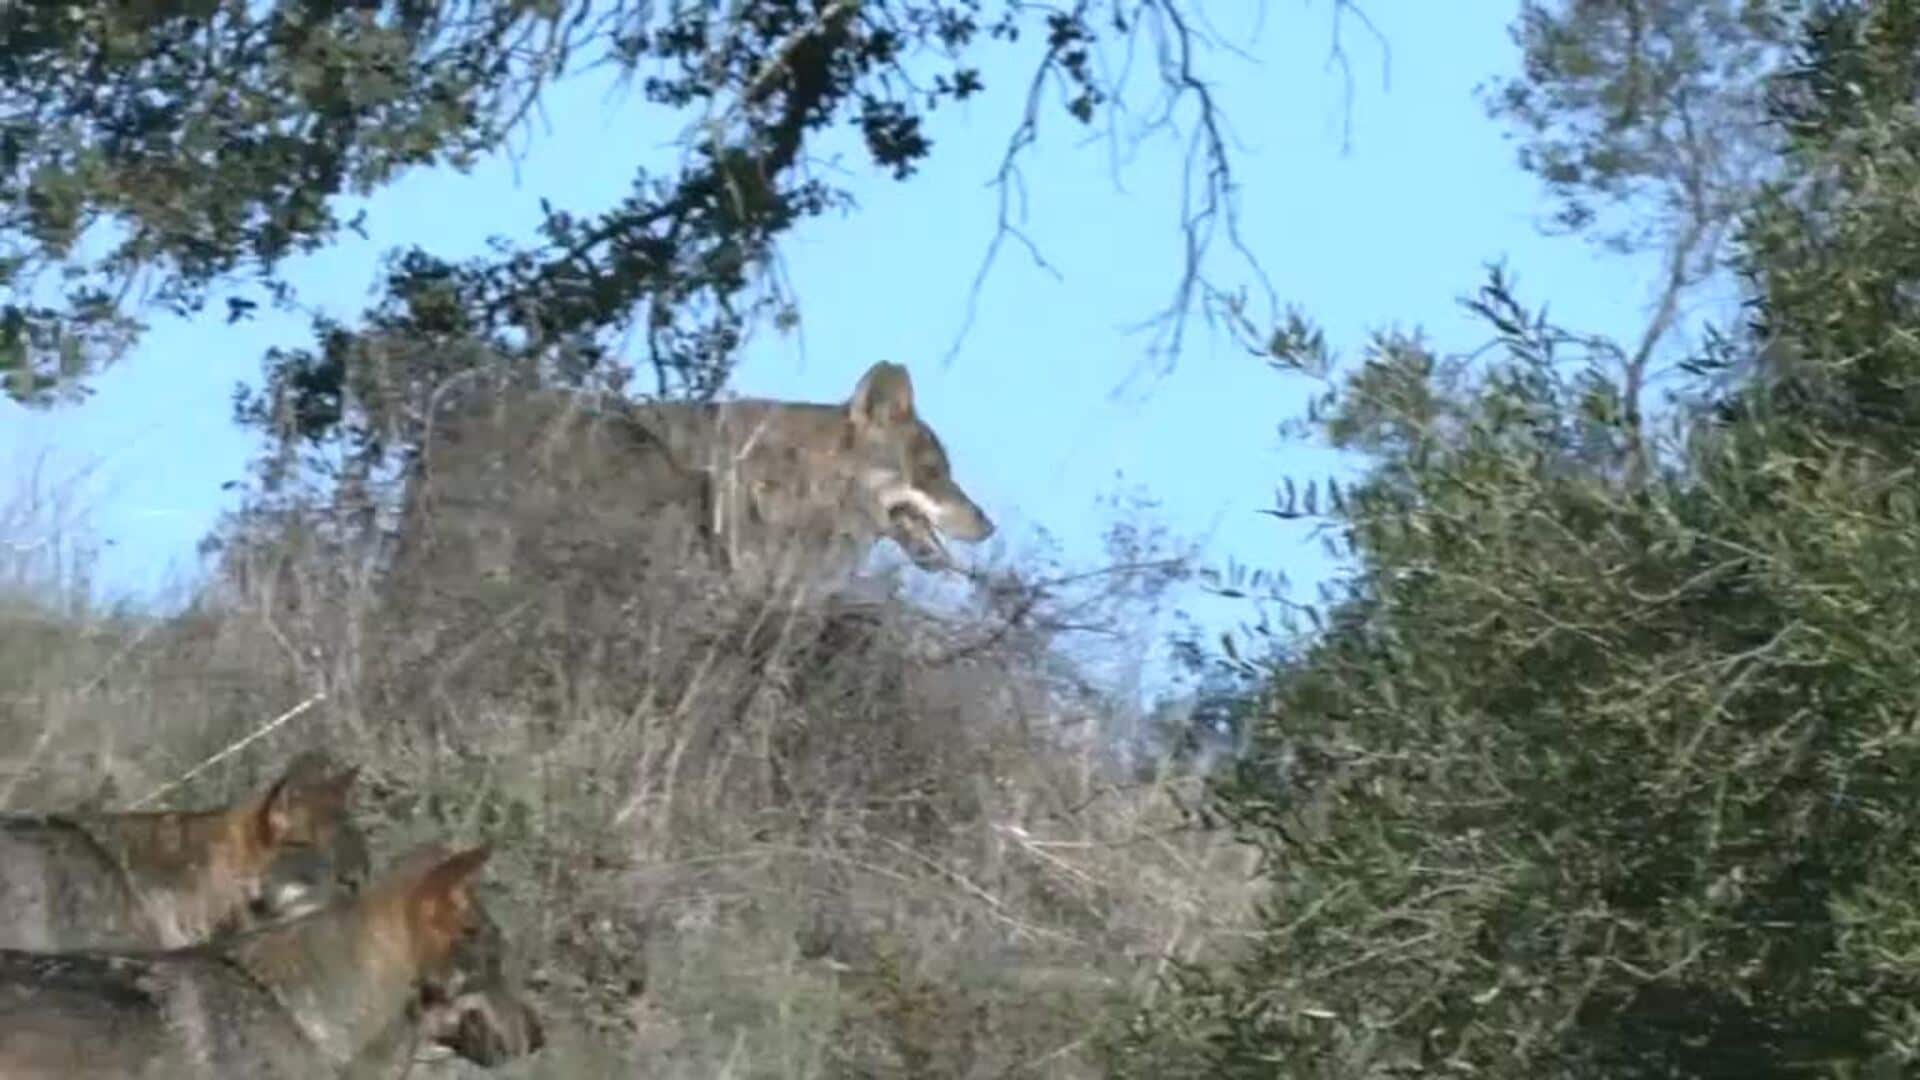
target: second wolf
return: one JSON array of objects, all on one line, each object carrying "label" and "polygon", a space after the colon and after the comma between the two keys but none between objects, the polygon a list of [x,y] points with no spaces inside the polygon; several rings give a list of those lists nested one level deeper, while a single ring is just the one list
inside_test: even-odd
[{"label": "second wolf", "polygon": [[255,1077],[277,1080],[392,1074],[412,1061],[419,1041],[439,1043],[483,1065],[538,1051],[545,1041],[538,1020],[499,975],[504,942],[472,891],[472,878],[490,855],[484,846],[455,854],[431,844],[414,852],[357,895],[315,914],[209,945],[160,953],[40,953],[0,950],[0,1077],[15,1080],[84,1076],[110,1080],[155,1080],[190,1076]]},{"label": "second wolf", "polygon": [[222,809],[191,812],[0,815],[0,948],[59,950],[95,948],[175,948],[193,944],[256,920],[288,917],[324,904],[336,888],[352,889],[367,872],[365,842],[346,814],[346,802],[357,768],[332,771],[326,756],[310,751],[294,757],[278,780],[262,794]]}]

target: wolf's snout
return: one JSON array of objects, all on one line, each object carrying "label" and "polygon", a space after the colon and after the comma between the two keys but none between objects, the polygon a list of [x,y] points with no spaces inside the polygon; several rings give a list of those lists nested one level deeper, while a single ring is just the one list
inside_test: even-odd
[{"label": "wolf's snout", "polygon": [[939,520],[941,531],[958,540],[975,543],[981,542],[992,536],[995,531],[994,524],[984,511],[969,500],[963,499],[949,507]]},{"label": "wolf's snout", "polygon": [[990,518],[976,507],[975,511],[978,521],[977,535],[970,538],[974,542],[980,542],[988,539],[996,532],[996,527]]},{"label": "wolf's snout", "polygon": [[515,1058],[532,1054],[545,1046],[545,1035],[537,1014],[531,1007],[506,995],[481,992],[464,995],[450,1006],[454,1014],[452,1046],[464,1057],[486,1067],[498,1065]]}]

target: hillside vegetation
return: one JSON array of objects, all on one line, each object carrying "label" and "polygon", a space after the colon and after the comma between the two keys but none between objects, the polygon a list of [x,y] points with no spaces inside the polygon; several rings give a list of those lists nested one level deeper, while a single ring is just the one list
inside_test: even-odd
[{"label": "hillside vegetation", "polygon": [[423,838],[498,844],[490,889],[553,1041],[548,1051],[494,1075],[697,1077],[948,1077],[1096,1075],[1097,1033],[1125,1004],[1149,1001],[1165,955],[1196,957],[1246,917],[1251,868],[1245,848],[1195,831],[1178,811],[1179,780],[1135,779],[1101,743],[1125,709],[1086,683],[1050,625],[1139,617],[1158,587],[1141,569],[1055,589],[1052,598],[931,606],[905,600],[898,580],[878,579],[856,602],[741,594],[688,561],[634,559],[645,537],[586,536],[506,583],[413,579],[404,590],[318,506],[241,516],[228,529],[219,571],[178,615],[162,618],[105,612],[85,601],[83,536],[53,537],[46,502],[20,499],[8,519],[0,619],[0,785],[6,808],[121,807],[253,735],[300,703],[313,704],[165,796],[164,805],[198,806],[262,783],[297,747],[324,746],[363,766],[355,801],[380,860]]}]

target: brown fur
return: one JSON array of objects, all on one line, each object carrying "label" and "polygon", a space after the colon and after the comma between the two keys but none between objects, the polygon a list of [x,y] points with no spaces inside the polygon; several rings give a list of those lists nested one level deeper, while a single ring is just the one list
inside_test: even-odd
[{"label": "brown fur", "polygon": [[10,1080],[79,1076],[121,1079],[199,1076],[283,1078],[392,1075],[410,1061],[416,1040],[429,1039],[486,1064],[537,1050],[544,1040],[536,1018],[496,977],[500,940],[471,889],[471,880],[490,854],[484,847],[453,854],[434,846],[416,852],[358,895],[312,915],[217,943],[170,952],[45,954],[0,950],[0,1076]]},{"label": "brown fur", "polygon": [[676,525],[699,535],[717,560],[737,573],[834,575],[849,569],[879,537],[890,537],[926,570],[950,567],[942,536],[977,543],[993,534],[992,522],[953,480],[944,446],[915,410],[911,380],[904,366],[875,363],[842,405],[744,400],[715,404],[667,403],[639,404],[550,393],[505,395],[451,410],[429,432],[408,493],[402,552],[430,546],[457,553],[482,575],[499,574],[543,552],[542,523],[575,525],[599,515],[626,534]]},{"label": "brown fur", "polygon": [[192,812],[114,813],[0,817],[0,947],[39,950],[102,948],[177,948],[202,942],[222,931],[295,914],[322,905],[337,887],[350,890],[365,873],[365,845],[346,814],[346,798],[358,769],[329,774],[324,754],[299,754],[275,783],[259,795],[227,808]]}]

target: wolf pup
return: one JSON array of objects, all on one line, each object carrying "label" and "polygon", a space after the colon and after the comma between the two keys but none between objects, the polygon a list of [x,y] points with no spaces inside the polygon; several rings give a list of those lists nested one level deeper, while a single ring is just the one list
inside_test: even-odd
[{"label": "wolf pup", "polygon": [[278,780],[260,795],[227,808],[194,812],[112,813],[33,816],[0,814],[0,948],[39,950],[177,948],[205,941],[217,933],[310,910],[324,904],[337,886],[350,891],[366,873],[365,843],[346,815],[346,801],[357,767],[331,773],[326,755],[310,751],[294,757]]},{"label": "wolf pup", "polygon": [[545,1041],[536,1017],[503,987],[493,984],[502,942],[472,890],[472,878],[490,856],[487,846],[454,853],[435,845],[416,851],[356,895],[312,915],[190,949],[145,953],[84,952],[63,955],[0,950],[0,1077],[16,1080],[79,1076],[126,1080],[203,1076],[241,1076],[285,1080],[356,1075],[388,1075],[409,1065],[417,1035],[488,1065],[537,1051]]},{"label": "wolf pup", "polygon": [[[903,365],[880,361],[864,373],[847,402],[832,404],[747,399],[716,403],[635,403],[548,392],[495,397],[456,408],[427,434],[408,492],[402,547],[432,541],[468,551],[480,574],[497,574],[540,546],[513,532],[532,532],[542,520],[573,527],[598,515],[627,532],[658,525],[664,510],[676,509],[695,524],[719,562],[735,572],[775,569],[832,575],[849,570],[880,537],[890,537],[924,570],[952,567],[943,539],[980,543],[994,533],[992,521],[955,481],[942,442],[916,412],[911,378]],[[502,495],[521,484],[526,496]]]}]

